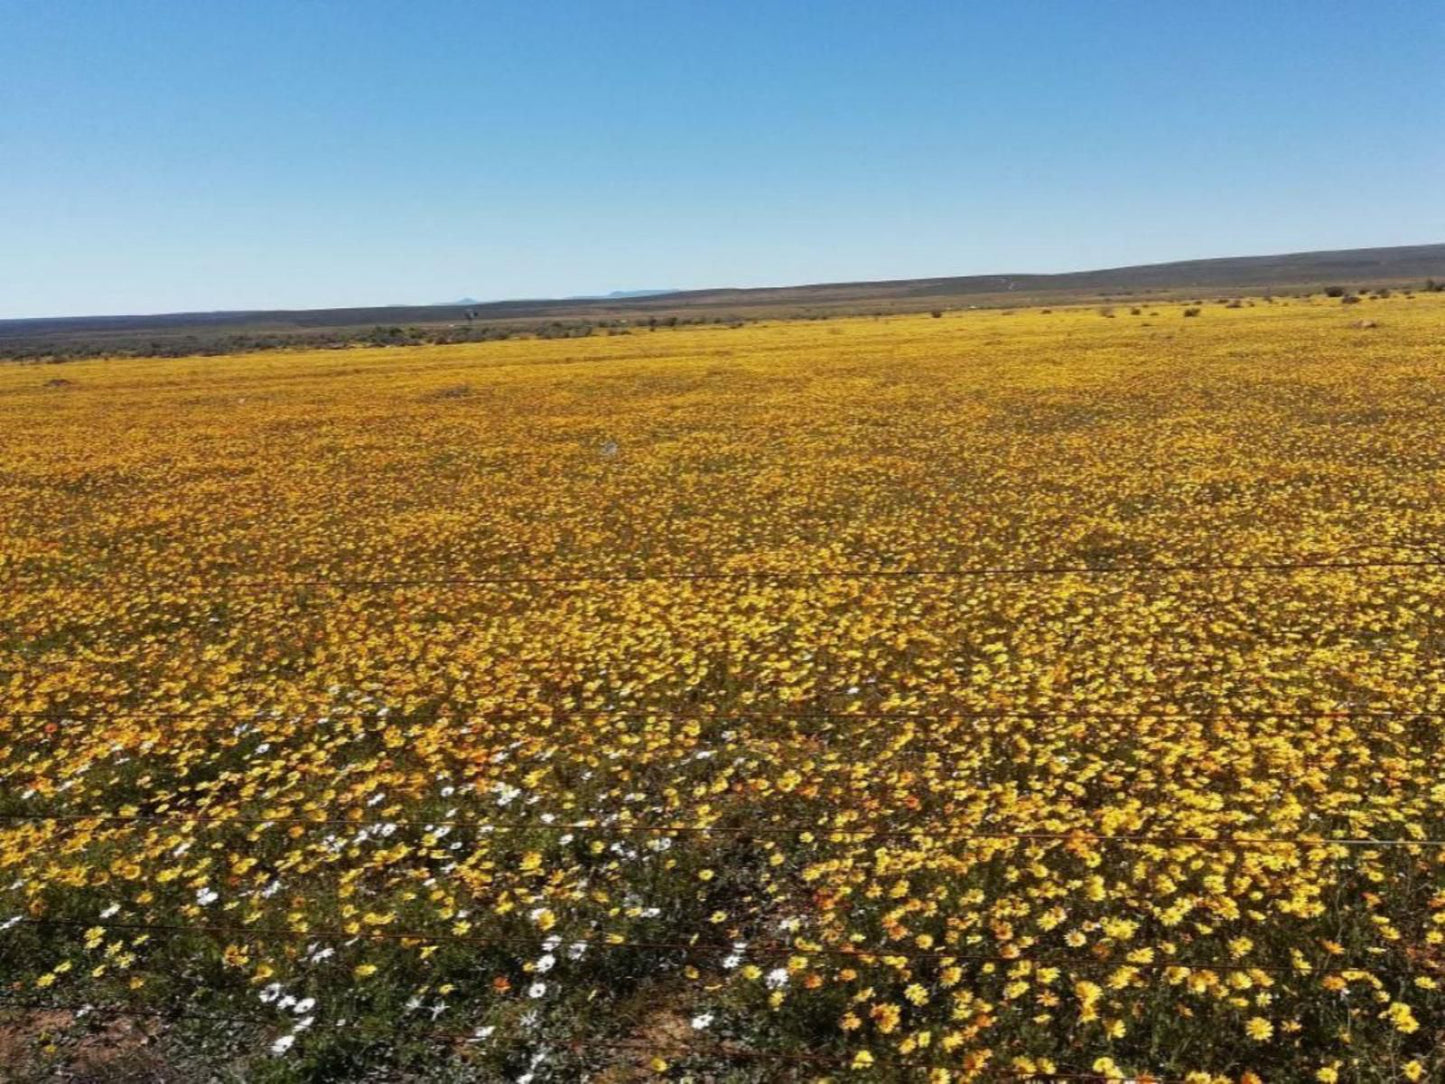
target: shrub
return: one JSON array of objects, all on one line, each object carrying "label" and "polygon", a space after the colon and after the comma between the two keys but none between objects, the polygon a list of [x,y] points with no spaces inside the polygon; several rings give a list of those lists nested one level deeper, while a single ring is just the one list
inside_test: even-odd
[{"label": "shrub", "polygon": [[1187,318],[1192,317],[1196,317],[1200,315],[1201,311],[1200,307],[1190,307],[1183,310],[1183,316]]}]

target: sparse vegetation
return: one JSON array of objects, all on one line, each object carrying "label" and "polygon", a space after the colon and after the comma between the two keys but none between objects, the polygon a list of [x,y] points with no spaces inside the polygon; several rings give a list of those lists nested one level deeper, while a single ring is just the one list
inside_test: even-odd
[{"label": "sparse vegetation", "polygon": [[[817,320],[863,314],[882,316],[970,307],[1061,305],[1098,298],[1106,308],[1151,296],[1185,302],[1184,289],[1159,282],[1156,268],[1146,266],[1062,275],[1021,276],[1012,284],[1019,288],[999,292],[997,275],[931,281],[927,294],[911,281],[871,283],[865,296],[852,284],[794,287],[750,296],[750,291],[716,291],[649,299],[512,302],[483,305],[327,310],[298,313],[232,313],[0,322],[0,360],[61,361],[97,357],[149,357],[214,356],[246,352],[412,346],[504,340],[517,337],[578,338],[603,330],[714,325],[735,328],[759,319]],[[1362,274],[1385,274],[1395,282],[1418,281],[1423,272],[1445,266],[1445,245],[1185,263],[1171,268],[1180,280],[1246,293],[1274,293],[1282,283],[1292,286],[1352,267]],[[1330,286],[1337,298],[1347,292],[1343,286]],[[1435,290],[1436,279],[1430,278],[1423,289]],[[1203,307],[1202,298],[1186,302]]]}]

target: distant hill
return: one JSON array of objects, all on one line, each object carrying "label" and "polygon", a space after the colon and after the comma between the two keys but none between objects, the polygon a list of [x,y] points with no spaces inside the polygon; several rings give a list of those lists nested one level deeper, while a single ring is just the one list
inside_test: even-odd
[{"label": "distant hill", "polygon": [[[0,356],[76,356],[91,353],[173,353],[267,348],[286,345],[343,345],[349,342],[463,341],[530,328],[586,327],[603,321],[613,324],[916,311],[970,305],[1014,306],[1032,303],[1150,296],[1157,298],[1310,290],[1333,284],[1353,289],[1422,284],[1428,277],[1445,281],[1445,244],[1420,245],[1181,261],[1056,274],[1021,273],[817,284],[766,288],[722,288],[674,292],[647,290],[616,291],[604,297],[532,300],[340,309],[218,312],[0,320]],[[444,329],[436,334],[418,337],[417,329]]]},{"label": "distant hill", "polygon": [[671,289],[640,289],[636,290],[621,290],[613,291],[603,295],[571,295],[567,300],[623,299],[661,296],[679,292]]}]

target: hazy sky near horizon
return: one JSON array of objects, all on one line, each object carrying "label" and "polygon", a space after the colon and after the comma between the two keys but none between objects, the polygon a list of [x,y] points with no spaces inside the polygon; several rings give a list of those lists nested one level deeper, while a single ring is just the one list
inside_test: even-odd
[{"label": "hazy sky near horizon", "polygon": [[572,295],[630,288],[740,286],[998,272],[1057,271],[1185,258],[1445,241],[1445,4],[1437,0],[1215,0],[1024,0],[936,3],[788,2],[451,2],[447,0],[0,0],[0,317],[250,308],[296,308]]}]

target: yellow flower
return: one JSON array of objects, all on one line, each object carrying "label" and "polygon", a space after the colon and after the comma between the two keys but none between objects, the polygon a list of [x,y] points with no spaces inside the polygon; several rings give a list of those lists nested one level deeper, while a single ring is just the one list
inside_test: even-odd
[{"label": "yellow flower", "polygon": [[1267,1019],[1255,1015],[1247,1021],[1245,1027],[1246,1034],[1255,1041],[1262,1042],[1269,1040],[1274,1035],[1274,1027]]},{"label": "yellow flower", "polygon": [[1382,1015],[1382,1019],[1387,1019],[1396,1030],[1404,1034],[1411,1034],[1419,1029],[1419,1024],[1408,1004],[1401,1002],[1393,1002]]},{"label": "yellow flower", "polygon": [[363,963],[356,966],[353,971],[353,975],[358,979],[363,979],[369,977],[377,971],[377,965],[370,963]]},{"label": "yellow flower", "polygon": [[1103,1056],[1096,1059],[1092,1064],[1092,1071],[1109,1079],[1122,1079],[1124,1075],[1112,1058]]},{"label": "yellow flower", "polygon": [[897,1026],[901,1017],[901,1011],[899,1007],[891,1003],[880,1003],[870,1008],[870,1016],[873,1020],[879,1032],[885,1034],[891,1033]]}]

